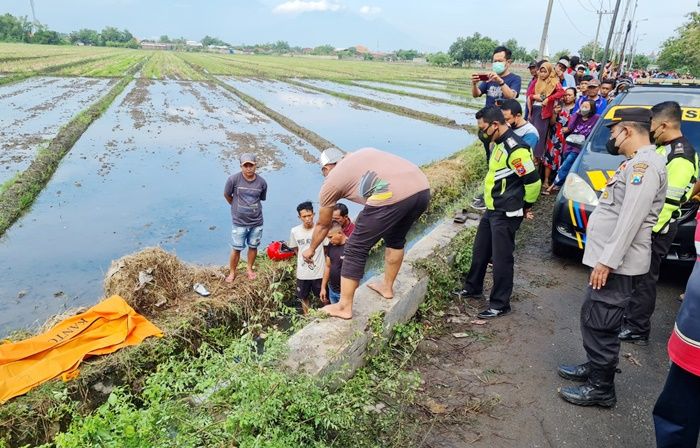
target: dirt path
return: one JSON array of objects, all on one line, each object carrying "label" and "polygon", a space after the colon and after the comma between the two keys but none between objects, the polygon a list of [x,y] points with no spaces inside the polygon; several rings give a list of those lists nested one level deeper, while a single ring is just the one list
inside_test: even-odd
[{"label": "dirt path", "polygon": [[[447,335],[420,343],[415,366],[425,381],[420,398],[424,437],[421,447],[644,447],[655,446],[651,411],[664,382],[667,370],[666,342],[679,304],[675,299],[681,291],[689,272],[666,274],[660,283],[657,310],[653,319],[652,342],[647,348],[623,343],[620,366],[622,373],[617,378],[618,405],[611,410],[578,407],[567,404],[557,396],[556,388],[568,383],[557,376],[555,369],[559,362],[577,362],[585,360],[579,328],[579,312],[589,272],[576,260],[564,260],[553,257],[550,252],[551,197],[538,204],[536,220],[521,227],[516,258],[516,282],[512,314],[482,326],[469,323],[481,304],[471,301],[465,315],[447,316]],[[466,333],[467,337],[455,338],[453,333]]]}]

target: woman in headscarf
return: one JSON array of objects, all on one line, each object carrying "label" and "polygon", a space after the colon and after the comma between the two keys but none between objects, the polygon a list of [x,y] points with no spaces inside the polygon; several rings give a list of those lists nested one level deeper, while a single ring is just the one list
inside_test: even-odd
[{"label": "woman in headscarf", "polygon": [[[542,62],[538,70],[538,78],[534,86],[534,91],[527,98],[530,114],[530,121],[537,128],[539,135],[538,145],[532,149],[535,162],[538,166],[543,159],[545,154],[547,143],[549,139],[550,119],[553,114],[554,105],[564,96],[565,92],[560,83],[559,78],[550,62]],[[546,178],[544,183],[549,184]]]}]

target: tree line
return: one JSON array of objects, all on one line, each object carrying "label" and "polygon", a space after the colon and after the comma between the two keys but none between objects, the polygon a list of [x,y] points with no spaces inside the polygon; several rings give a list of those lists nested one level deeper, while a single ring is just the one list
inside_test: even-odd
[{"label": "tree line", "polygon": [[45,25],[32,23],[26,16],[16,17],[10,14],[0,15],[0,41],[11,42],[58,45],[82,43],[86,45],[118,47],[138,48],[138,42],[128,30],[119,30],[114,27],[106,27],[101,31],[84,29],[66,34],[51,30]]}]

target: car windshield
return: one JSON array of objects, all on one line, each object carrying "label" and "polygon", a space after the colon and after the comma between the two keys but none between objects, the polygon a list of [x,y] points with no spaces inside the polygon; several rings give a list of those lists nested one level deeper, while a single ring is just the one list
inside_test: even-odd
[{"label": "car windshield", "polygon": [[[588,143],[589,150],[593,152],[607,153],[606,146],[607,141],[610,137],[610,129],[604,126],[603,125],[610,122],[610,120],[603,120],[602,125],[598,127],[592,134]],[[692,121],[683,121],[681,127],[684,137],[688,139],[695,148],[696,150],[700,152],[700,122]]]}]

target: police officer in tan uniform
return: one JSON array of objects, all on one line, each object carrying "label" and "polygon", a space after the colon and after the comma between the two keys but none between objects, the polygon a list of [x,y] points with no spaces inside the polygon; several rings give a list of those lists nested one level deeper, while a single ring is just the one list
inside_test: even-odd
[{"label": "police officer in tan uniform", "polygon": [[639,282],[649,270],[651,257],[651,234],[664,203],[667,188],[666,159],[657,153],[649,138],[650,110],[642,108],[616,109],[613,119],[607,126],[612,130],[606,149],[613,155],[623,155],[627,158],[619,167],[601,195],[598,205],[590,217],[587,229],[587,240],[583,263],[592,268],[585,299],[581,311],[581,334],[588,361],[580,365],[559,365],[558,374],[564,378],[585,383],[581,385],[559,388],[559,394],[564,400],[577,405],[595,405],[610,407],[616,403],[614,382],[620,346],[618,335],[622,325],[625,308]]}]

